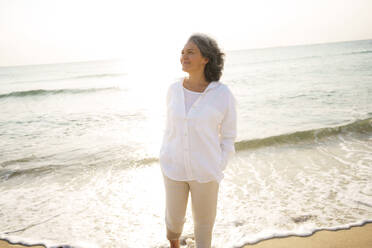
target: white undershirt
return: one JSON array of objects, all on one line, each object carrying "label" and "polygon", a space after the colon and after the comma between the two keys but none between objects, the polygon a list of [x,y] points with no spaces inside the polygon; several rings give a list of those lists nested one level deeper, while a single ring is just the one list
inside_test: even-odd
[{"label": "white undershirt", "polygon": [[184,87],[183,87],[185,99],[185,107],[186,115],[189,111],[189,110],[193,104],[198,98],[202,93],[203,92],[197,92],[189,90]]}]

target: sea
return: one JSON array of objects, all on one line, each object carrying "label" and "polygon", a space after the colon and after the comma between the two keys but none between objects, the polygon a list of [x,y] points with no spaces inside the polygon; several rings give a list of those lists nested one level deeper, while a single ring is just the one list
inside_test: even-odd
[{"label": "sea", "polygon": [[[152,248],[167,247],[165,223],[165,191],[158,158],[165,121],[165,95],[167,87],[180,77],[187,76],[181,69],[179,59],[162,64],[156,56],[152,67],[138,59],[118,59],[69,63],[0,67],[0,238],[27,244],[43,244],[48,247],[117,248],[147,247]],[[235,144],[236,154],[229,163],[220,186],[212,244],[216,248],[241,247],[246,244],[253,244],[265,239],[292,235],[307,236],[319,230],[339,230],[372,222],[372,40],[355,41],[243,50],[226,51],[225,67],[220,81],[228,86],[236,98],[238,118],[238,136]],[[183,247],[194,247],[191,205],[189,200],[182,240]]]}]

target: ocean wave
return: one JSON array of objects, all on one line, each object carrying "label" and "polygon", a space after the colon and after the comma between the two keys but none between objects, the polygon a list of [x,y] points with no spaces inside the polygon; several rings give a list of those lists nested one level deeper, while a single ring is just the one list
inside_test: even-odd
[{"label": "ocean wave", "polygon": [[[18,177],[22,176],[33,177],[37,177],[51,173],[53,173],[57,170],[60,169],[64,170],[68,167],[73,168],[76,166],[81,166],[81,164],[78,165],[74,164],[46,164],[35,167],[28,168],[27,165],[23,166],[23,165],[15,169],[9,168],[11,165],[29,164],[33,163],[36,161],[41,161],[46,157],[39,157],[33,156],[31,157],[27,157],[14,160],[10,160],[0,163],[0,182],[12,179]],[[129,160],[129,166],[125,168],[139,168],[148,166],[159,161],[158,157],[147,157],[145,158]],[[86,166],[92,166],[92,164],[86,163]],[[102,165],[100,164],[94,165],[99,167]]]},{"label": "ocean wave", "polygon": [[7,180],[11,179],[15,177],[24,176],[33,176],[38,177],[45,174],[51,173],[55,170],[52,170],[57,166],[51,165],[48,165],[44,166],[33,168],[18,169],[14,170],[10,170],[6,169],[0,170],[0,180],[4,181]]},{"label": "ocean wave", "polygon": [[20,163],[24,163],[29,162],[35,159],[36,158],[33,154],[32,156],[20,158],[19,159],[4,161],[6,162],[0,163],[1,168],[2,167],[5,167],[12,164]]},{"label": "ocean wave", "polygon": [[315,141],[326,137],[353,132],[356,133],[365,133],[372,132],[372,118],[368,118],[361,120],[357,120],[351,123],[345,125],[315,129],[283,134],[259,139],[247,140],[243,140],[235,143],[235,147],[237,151],[241,150],[254,149],[271,146],[283,144],[293,144],[306,141]]},{"label": "ocean wave", "polygon": [[[324,56],[317,56],[313,55],[315,56],[307,56],[291,58],[280,59],[264,60],[252,62],[244,63],[240,65],[250,65],[263,64],[267,64],[280,62],[287,61],[303,60],[308,59],[321,58]],[[234,65],[232,66],[237,66],[237,63],[236,65],[232,64]]]},{"label": "ocean wave", "polygon": [[[338,53],[330,54],[320,55],[306,56],[294,58],[284,59],[285,60],[297,60],[308,59],[319,58],[323,58],[335,56],[353,55],[360,54],[365,54],[372,53],[372,51],[370,50],[360,50],[362,51],[357,51],[342,53]],[[282,61],[284,60],[277,60],[273,61],[267,61],[269,62],[273,62]]]},{"label": "ocean wave", "polygon": [[366,54],[371,53],[372,53],[372,50],[361,50],[363,51],[359,51],[347,53],[342,54],[342,55],[357,54],[363,54],[368,53]]},{"label": "ocean wave", "polygon": [[47,90],[41,89],[33,90],[21,91],[17,91],[5,94],[0,94],[0,99],[4,98],[13,97],[22,97],[46,95],[65,94],[72,94],[91,93],[101,91],[118,91],[122,90],[118,87],[108,87],[106,88],[89,88],[83,89],[79,88],[75,89],[59,89]]},{"label": "ocean wave", "polygon": [[35,80],[25,81],[17,81],[9,82],[10,84],[27,83],[44,82],[61,81],[75,79],[97,78],[114,77],[118,77],[127,75],[127,73],[105,73],[101,74],[95,74],[81,75],[77,76],[63,77],[48,79]]},{"label": "ocean wave", "polygon": [[[357,133],[367,133],[372,132],[372,118],[366,118],[368,119],[358,120],[345,125],[330,127],[315,129],[283,134],[276,136],[272,136],[260,139],[244,140],[235,143],[236,151],[255,149],[272,146],[286,144],[295,144],[303,142],[314,142],[323,138],[352,132]],[[6,170],[4,169],[10,165],[31,162],[39,158],[33,157],[27,157],[14,160],[5,161],[0,164],[0,167],[4,168],[0,174],[0,179],[6,180],[12,177],[19,176],[25,174],[38,174],[51,168],[51,165],[41,166],[41,167],[12,170]],[[128,161],[131,165],[128,167],[141,167],[150,165],[159,162],[159,157],[145,157]]]},{"label": "ocean wave", "polygon": [[[268,60],[257,61],[253,62],[243,63],[247,65],[263,64],[278,63],[276,62],[291,61],[302,60],[313,59],[324,58],[336,56],[354,55],[359,54],[365,54],[372,53],[372,51],[370,50],[361,50],[363,51],[358,51],[343,53],[326,54],[322,55],[316,55],[304,56],[289,58],[284,58]],[[231,64],[234,66],[237,66],[233,64]]]},{"label": "ocean wave", "polygon": [[240,242],[242,243],[237,246],[234,247],[244,248],[247,245],[254,245],[260,242],[276,238],[281,238],[294,237],[292,236],[299,237],[309,237],[318,232],[323,231],[330,231],[349,230],[354,227],[361,227],[367,224],[368,224],[372,223],[372,220],[368,219],[354,223],[346,224],[338,226],[333,227],[315,228],[312,229],[307,231],[304,230],[300,231],[285,232],[279,233],[265,234],[257,235],[257,237],[246,241]]}]

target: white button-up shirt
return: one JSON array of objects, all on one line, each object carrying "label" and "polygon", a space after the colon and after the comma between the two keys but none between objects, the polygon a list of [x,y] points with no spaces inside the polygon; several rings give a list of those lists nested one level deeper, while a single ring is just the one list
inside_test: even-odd
[{"label": "white button-up shirt", "polygon": [[162,173],[173,180],[182,181],[196,180],[200,182],[208,182],[214,180],[219,183],[224,178],[223,171],[226,167],[229,160],[235,152],[234,143],[237,132],[235,99],[228,87],[220,82],[211,82],[201,95],[193,104],[190,109],[186,114],[185,107],[185,100],[183,88],[183,78],[169,85],[166,101],[167,108],[166,119],[166,125],[159,157]]}]

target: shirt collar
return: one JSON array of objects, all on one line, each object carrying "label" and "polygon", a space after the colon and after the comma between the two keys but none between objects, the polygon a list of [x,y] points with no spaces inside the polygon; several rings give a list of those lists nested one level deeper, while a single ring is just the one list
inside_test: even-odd
[{"label": "shirt collar", "polygon": [[[220,83],[216,81],[213,81],[209,83],[207,87],[203,92],[204,93],[217,87],[221,84]],[[179,85],[181,88],[182,90],[183,86],[183,78],[181,78]]]}]

